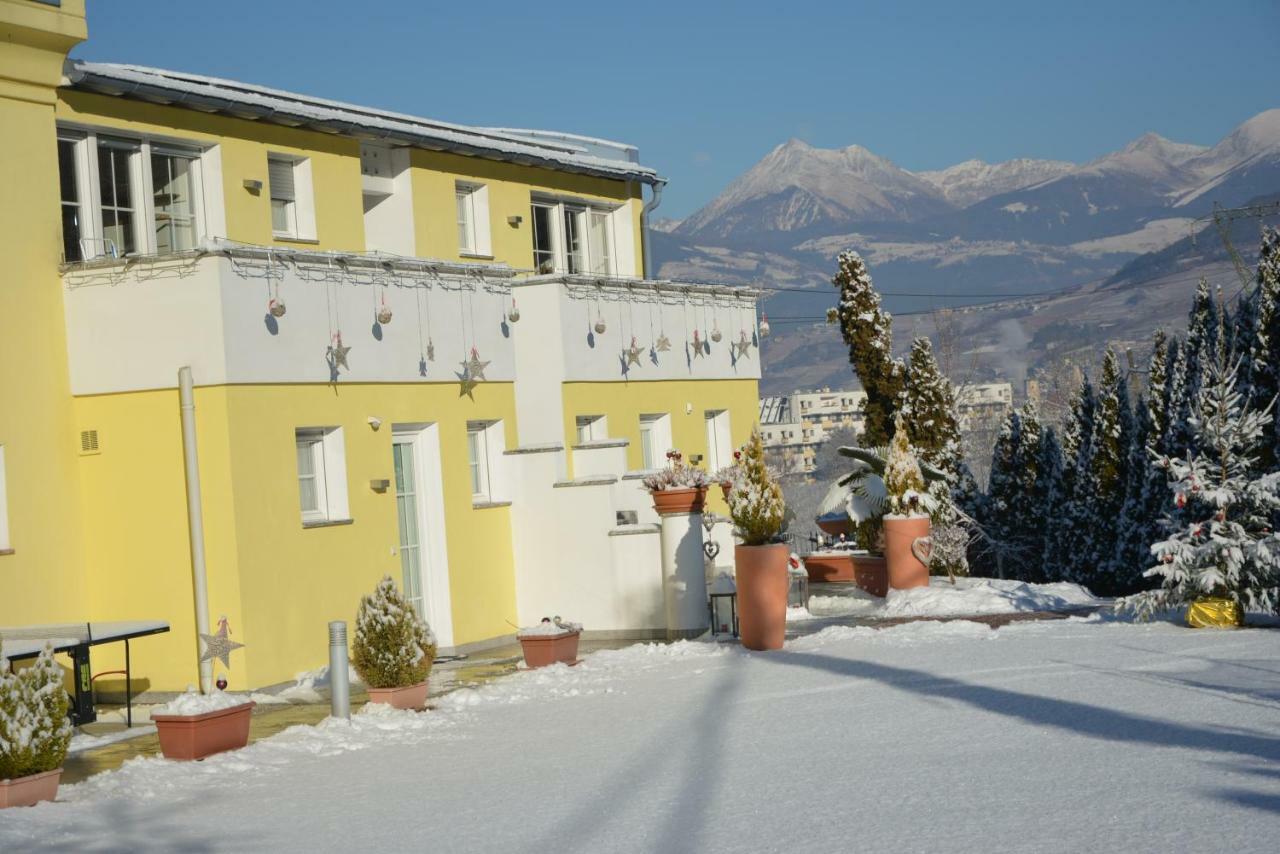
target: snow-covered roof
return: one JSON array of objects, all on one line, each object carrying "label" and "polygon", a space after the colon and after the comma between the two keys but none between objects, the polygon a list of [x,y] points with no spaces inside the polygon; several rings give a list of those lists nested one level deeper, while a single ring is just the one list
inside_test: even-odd
[{"label": "snow-covered roof", "polygon": [[133,65],[70,60],[64,82],[68,88],[177,106],[356,137],[396,141],[424,149],[454,152],[468,155],[614,179],[635,180],[650,184],[665,183],[655,170],[632,161],[634,147],[566,134],[541,131],[506,131],[453,124],[212,77]]}]

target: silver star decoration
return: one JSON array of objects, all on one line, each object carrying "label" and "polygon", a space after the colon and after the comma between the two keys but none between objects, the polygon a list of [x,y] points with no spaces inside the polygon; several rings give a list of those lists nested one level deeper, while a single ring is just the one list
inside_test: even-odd
[{"label": "silver star decoration", "polygon": [[470,378],[479,381],[486,381],[484,374],[484,370],[490,362],[480,360],[476,348],[472,348],[470,359],[464,365]]},{"label": "silver star decoration", "polygon": [[229,654],[234,650],[242,647],[245,645],[230,640],[227,624],[224,619],[220,624],[218,632],[214,634],[198,633],[206,646],[200,658],[200,662],[204,662],[219,659],[225,668],[229,668]]},{"label": "silver star decoration", "polygon": [[426,359],[429,361],[435,361],[435,351],[433,342],[430,339],[427,344],[426,351]]},{"label": "silver star decoration", "polygon": [[633,364],[637,366],[641,365],[640,358],[644,350],[637,345],[633,336],[630,348],[624,351],[628,365]]},{"label": "silver star decoration", "polygon": [[665,334],[661,334],[658,338],[655,347],[658,352],[665,352],[671,350],[671,342]]},{"label": "silver star decoration", "polygon": [[347,355],[352,347],[346,346],[342,343],[341,335],[335,336],[335,343],[328,348],[328,355],[335,367],[340,366],[350,371],[347,359]]},{"label": "silver star decoration", "polygon": [[737,358],[749,357],[749,353],[751,342],[747,337],[745,332],[742,332],[739,341],[734,343],[734,347],[737,352]]}]

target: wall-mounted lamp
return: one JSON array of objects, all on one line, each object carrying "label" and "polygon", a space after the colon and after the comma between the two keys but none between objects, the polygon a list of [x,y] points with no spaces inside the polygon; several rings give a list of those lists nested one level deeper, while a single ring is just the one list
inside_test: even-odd
[{"label": "wall-mounted lamp", "polygon": [[692,414],[693,410],[693,406],[691,402],[687,402],[685,410],[686,414]]},{"label": "wall-mounted lamp", "polygon": [[514,228],[519,227],[523,220],[523,217],[520,215],[512,215],[507,217],[507,221],[510,226]]},{"label": "wall-mounted lamp", "polygon": [[375,431],[379,429],[382,423],[381,419],[375,416],[369,416],[367,421],[371,428]]},{"label": "wall-mounted lamp", "polygon": [[380,493],[385,493],[390,487],[390,479],[371,479],[369,483],[372,491]]},{"label": "wall-mounted lamp", "polygon": [[243,187],[250,192],[255,194],[260,193],[263,187],[263,182],[258,179],[247,178],[243,180]]}]

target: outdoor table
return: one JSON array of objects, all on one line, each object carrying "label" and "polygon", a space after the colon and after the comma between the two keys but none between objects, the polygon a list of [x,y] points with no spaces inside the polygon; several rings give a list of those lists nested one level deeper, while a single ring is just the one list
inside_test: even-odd
[{"label": "outdoor table", "polygon": [[3,655],[11,661],[35,658],[48,643],[54,651],[68,654],[73,661],[74,692],[69,713],[72,723],[78,726],[96,721],[93,695],[90,651],[93,646],[123,641],[125,648],[126,705],[128,726],[132,727],[130,639],[167,632],[171,629],[166,621],[114,621],[40,625],[16,627],[0,627],[0,637],[3,641]]}]

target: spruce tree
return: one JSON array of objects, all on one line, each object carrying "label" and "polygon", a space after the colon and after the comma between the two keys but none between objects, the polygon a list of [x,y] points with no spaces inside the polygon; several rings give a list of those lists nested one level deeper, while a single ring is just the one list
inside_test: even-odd
[{"label": "spruce tree", "polygon": [[1001,577],[1016,577],[1017,566],[1020,562],[1014,550],[1018,532],[1015,508],[1022,497],[1018,470],[1022,428],[1020,414],[1011,410],[1003,421],[994,445],[988,489],[989,518],[986,524],[987,534],[994,541],[997,574]]},{"label": "spruce tree", "polygon": [[1165,393],[1162,410],[1163,415],[1160,421],[1161,429],[1156,447],[1165,455],[1179,455],[1184,449],[1179,448],[1178,442],[1181,431],[1174,427],[1181,414],[1186,392],[1186,349],[1181,339],[1176,336],[1170,340],[1166,359],[1168,373],[1165,384]]},{"label": "spruce tree", "polygon": [[907,367],[907,375],[902,400],[902,410],[912,445],[922,460],[953,475],[960,455],[960,434],[956,416],[955,396],[950,382],[940,371],[934,356],[930,339],[922,336],[913,340]]},{"label": "spruce tree", "polygon": [[1194,429],[1189,422],[1197,401],[1200,389],[1204,383],[1205,371],[1212,361],[1216,352],[1219,326],[1218,312],[1208,281],[1200,278],[1189,317],[1187,335],[1183,346],[1184,364],[1181,392],[1175,417],[1171,421],[1171,428],[1175,449],[1182,455],[1188,452],[1194,452]]},{"label": "spruce tree", "polygon": [[[1253,309],[1247,349],[1239,354],[1247,360],[1244,371],[1248,406],[1261,410],[1280,393],[1280,230],[1264,229],[1256,276],[1255,289],[1252,293]],[[1280,419],[1273,419],[1271,423],[1265,426],[1260,454],[1260,464],[1267,472],[1280,466]]]},{"label": "spruce tree", "polygon": [[1087,500],[1091,521],[1087,523],[1089,551],[1080,557],[1083,582],[1098,594],[1114,592],[1115,585],[1109,577],[1115,556],[1118,529],[1123,526],[1121,512],[1126,496],[1133,429],[1125,373],[1121,370],[1115,351],[1108,347],[1103,359],[1090,462],[1090,494],[1080,499]]},{"label": "spruce tree", "polygon": [[1045,427],[1042,433],[1036,467],[1036,477],[1032,505],[1034,509],[1032,543],[1035,550],[1035,560],[1028,575],[1028,580],[1042,582],[1050,580],[1044,560],[1044,553],[1053,520],[1062,507],[1063,475],[1062,448],[1052,427]]},{"label": "spruce tree", "polygon": [[850,250],[841,253],[837,259],[838,271],[831,281],[840,294],[837,312],[843,338],[849,350],[849,360],[866,394],[864,429],[864,445],[874,447],[887,445],[893,433],[893,423],[905,381],[904,364],[892,357],[892,316],[882,309],[880,297],[874,289],[865,264],[858,253]]},{"label": "spruce tree", "polygon": [[1147,440],[1150,447],[1158,447],[1165,428],[1169,378],[1168,353],[1169,344],[1167,336],[1163,329],[1157,329],[1153,336],[1152,354],[1148,374],[1148,387],[1145,402],[1148,423]]},{"label": "spruce tree", "polygon": [[1093,387],[1086,377],[1073,398],[1063,438],[1063,459],[1062,498],[1050,522],[1046,537],[1044,567],[1050,581],[1068,580],[1080,582],[1087,575],[1085,562],[1092,552],[1091,527],[1096,517],[1093,510],[1093,501],[1096,494],[1092,463],[1096,401]]},{"label": "spruce tree", "polygon": [[1164,472],[1154,464],[1158,438],[1150,414],[1153,408],[1143,400],[1136,409],[1134,440],[1131,444],[1128,474],[1124,501],[1119,515],[1116,548],[1109,575],[1109,586],[1096,592],[1107,595],[1128,595],[1149,586],[1142,574],[1149,565],[1150,545],[1161,537],[1161,520],[1166,502],[1167,487]]}]

